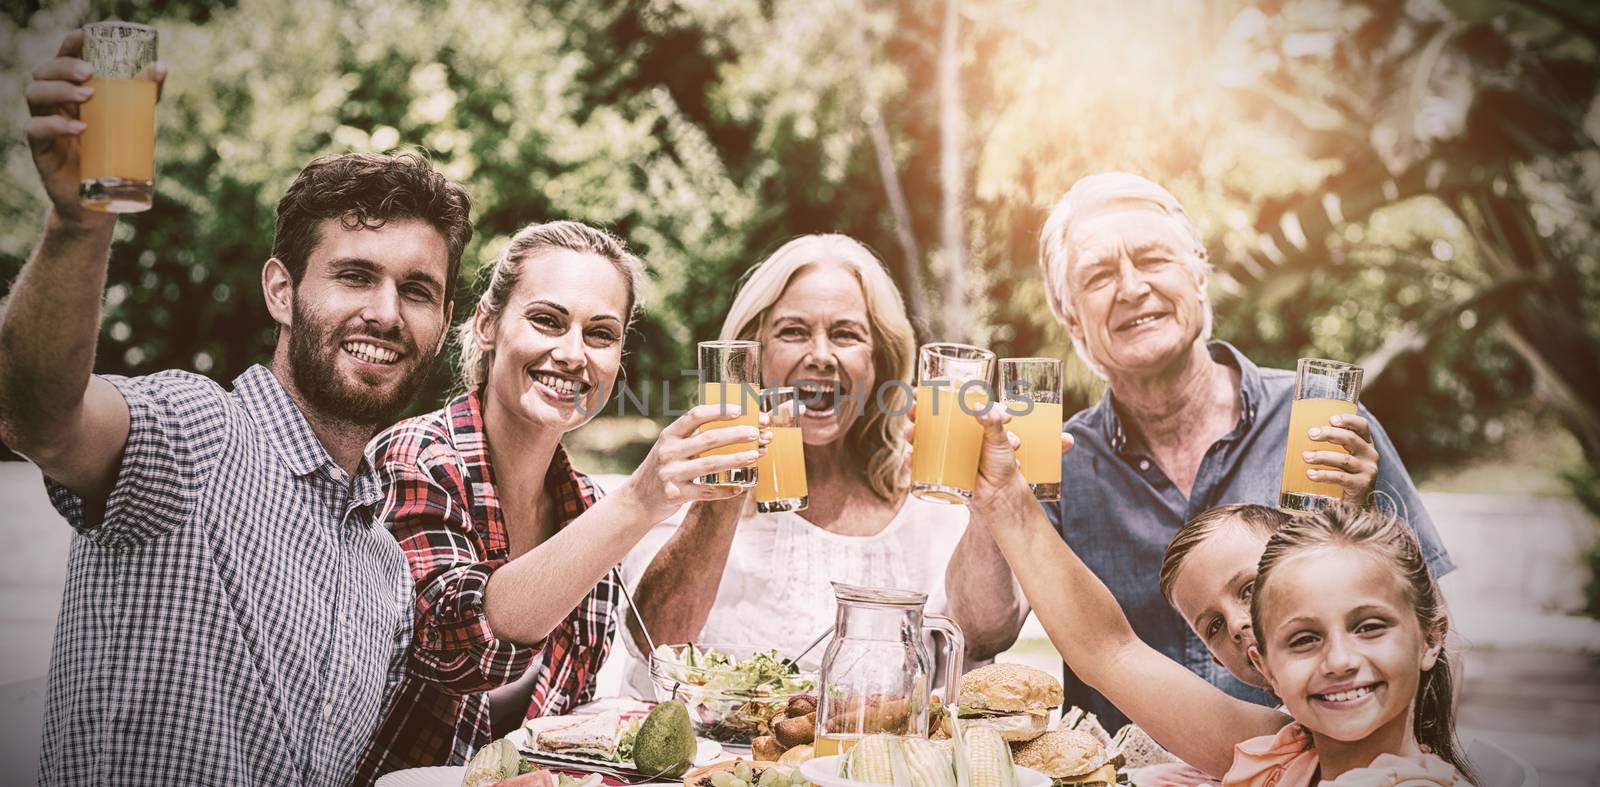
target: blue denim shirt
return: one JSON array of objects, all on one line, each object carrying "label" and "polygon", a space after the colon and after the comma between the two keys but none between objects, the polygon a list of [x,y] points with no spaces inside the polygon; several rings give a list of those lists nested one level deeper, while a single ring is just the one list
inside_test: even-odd
[{"label": "blue denim shirt", "polygon": [[[1168,543],[1184,522],[1213,507],[1231,503],[1277,504],[1288,431],[1294,372],[1257,367],[1232,346],[1220,341],[1209,344],[1214,359],[1239,369],[1241,417],[1234,430],[1212,445],[1202,460],[1190,495],[1187,499],[1150,456],[1129,443],[1109,391],[1099,403],[1074,415],[1063,428],[1075,437],[1075,447],[1064,455],[1061,501],[1044,504],[1046,513],[1071,548],[1111,590],[1142,640],[1234,696],[1267,705],[1279,704],[1268,692],[1245,685],[1211,660],[1208,650],[1159,592],[1158,573]],[[1435,579],[1455,568],[1394,446],[1376,419],[1362,406],[1358,412],[1368,420],[1380,459],[1377,486],[1379,506],[1404,514],[1418,536],[1425,557]],[[1066,702],[1097,714],[1106,727],[1114,732],[1127,718],[1064,666]]]}]

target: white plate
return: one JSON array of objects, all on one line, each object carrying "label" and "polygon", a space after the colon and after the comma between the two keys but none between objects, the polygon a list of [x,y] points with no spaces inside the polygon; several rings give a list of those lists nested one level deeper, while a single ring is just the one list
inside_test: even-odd
[{"label": "white plate", "polygon": [[407,769],[386,774],[376,780],[375,787],[459,787],[465,776],[468,766],[435,766]]},{"label": "white plate", "polygon": [[[813,759],[800,764],[801,775],[820,787],[883,787],[863,782],[838,777],[838,754]],[[1041,773],[1023,766],[1015,766],[1018,787],[1049,787],[1051,780]]]},{"label": "white plate", "polygon": [[[619,762],[581,755],[572,755],[547,752],[533,749],[526,728],[520,728],[506,736],[519,750],[523,756],[532,760],[571,766],[578,769],[587,767],[629,771],[638,774],[632,762]],[[694,766],[703,766],[715,760],[722,752],[721,743],[701,738],[696,738],[697,747],[694,762]]]}]

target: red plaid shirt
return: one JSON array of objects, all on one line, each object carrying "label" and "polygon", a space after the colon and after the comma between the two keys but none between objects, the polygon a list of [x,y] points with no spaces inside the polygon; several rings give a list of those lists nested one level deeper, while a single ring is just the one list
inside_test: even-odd
[{"label": "red plaid shirt", "polygon": [[[470,754],[491,740],[487,690],[520,678],[542,648],[543,658],[526,717],[563,713],[593,698],[593,678],[606,658],[615,625],[616,600],[621,596],[610,574],[598,584],[537,649],[494,637],[482,605],[491,573],[510,558],[508,535],[488,455],[478,391],[453,399],[444,409],[405,421],[379,435],[367,449],[370,461],[384,483],[386,499],[379,516],[404,550],[416,588],[414,632],[406,676],[395,689],[385,715],[358,766],[357,784],[364,784],[387,772],[409,767],[466,763]],[[601,492],[587,477],[572,468],[564,450],[558,447],[545,478],[545,492],[558,501],[562,528],[597,501]]]}]

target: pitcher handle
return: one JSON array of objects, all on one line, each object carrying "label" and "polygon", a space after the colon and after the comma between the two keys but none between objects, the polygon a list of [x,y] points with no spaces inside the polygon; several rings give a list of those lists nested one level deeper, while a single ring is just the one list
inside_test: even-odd
[{"label": "pitcher handle", "polygon": [[960,682],[964,664],[965,641],[963,632],[957,623],[948,616],[933,614],[924,615],[924,627],[944,634],[946,653],[944,661],[945,676],[942,695],[944,703],[947,707],[954,706],[959,701]]}]

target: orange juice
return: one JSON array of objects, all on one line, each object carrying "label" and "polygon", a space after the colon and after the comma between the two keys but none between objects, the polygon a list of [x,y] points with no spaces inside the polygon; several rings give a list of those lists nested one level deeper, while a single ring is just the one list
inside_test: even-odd
[{"label": "orange juice", "polygon": [[[759,427],[759,389],[753,384],[710,382],[702,384],[700,392],[700,404],[720,404],[726,406],[726,412],[731,415],[738,412],[742,405],[742,413],[730,420],[721,420],[703,425],[697,429],[697,434],[710,430],[740,426]],[[718,485],[750,486],[753,482],[754,465],[701,477],[700,482]],[[700,456],[724,455],[756,450],[758,446],[757,441],[745,441],[703,452]]]},{"label": "orange juice", "polygon": [[[1021,443],[1017,452],[1025,480],[1031,484],[1059,484],[1061,480],[1061,436],[1063,417],[1063,404],[1034,402],[1030,411],[1023,415],[1014,414],[1007,428],[1021,439]],[[1028,405],[1018,404],[1011,407],[1019,410]]]},{"label": "orange juice", "polygon": [[830,734],[824,735],[820,734],[815,737],[814,744],[814,758],[847,754],[860,739],[862,735],[840,735]]},{"label": "orange juice", "polygon": [[765,454],[757,460],[757,472],[756,501],[763,502],[807,498],[808,490],[804,462],[803,438],[800,427],[775,427],[770,430],[772,437]]},{"label": "orange juice", "polygon": [[1314,427],[1328,427],[1330,418],[1335,415],[1357,413],[1356,404],[1347,401],[1327,399],[1299,399],[1292,404],[1281,491],[1287,493],[1296,493],[1341,498],[1345,490],[1337,484],[1311,481],[1306,474],[1309,467],[1326,468],[1320,465],[1308,465],[1302,457],[1306,451],[1346,451],[1335,443],[1310,440],[1308,430]]},{"label": "orange juice", "polygon": [[942,385],[937,388],[923,384],[918,390],[916,404],[916,427],[912,466],[913,482],[964,491],[965,495],[935,489],[921,492],[921,496],[945,502],[965,503],[974,489],[983,431],[975,416],[987,404],[987,395],[983,388],[974,384],[965,391],[966,408],[965,412],[957,400],[957,386]]},{"label": "orange juice", "polygon": [[157,93],[156,83],[148,79],[107,79],[91,78],[86,84],[96,92],[80,108],[80,118],[86,126],[80,137],[81,165],[80,180],[94,180],[112,178],[136,181],[154,181],[155,110]]}]

